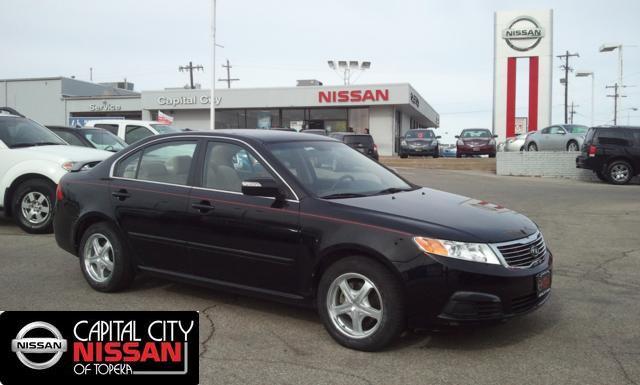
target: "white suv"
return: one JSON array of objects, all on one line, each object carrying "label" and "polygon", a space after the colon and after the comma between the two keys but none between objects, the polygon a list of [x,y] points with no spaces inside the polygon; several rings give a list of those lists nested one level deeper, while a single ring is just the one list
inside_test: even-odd
[{"label": "white suv", "polygon": [[30,233],[51,233],[56,187],[62,176],[69,172],[89,169],[113,154],[110,152],[82,147],[71,146],[45,127],[21,115],[12,109],[0,106],[0,215],[13,216],[18,225],[24,230]]},{"label": "white suv", "polygon": [[94,120],[87,122],[86,127],[92,127],[103,128],[124,140],[127,144],[131,144],[149,136],[168,133],[182,132],[181,129],[154,121],[128,120],[108,119]]}]

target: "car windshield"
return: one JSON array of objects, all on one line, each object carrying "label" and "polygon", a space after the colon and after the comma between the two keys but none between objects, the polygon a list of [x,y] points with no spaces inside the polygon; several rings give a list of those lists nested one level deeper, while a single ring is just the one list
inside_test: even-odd
[{"label": "car windshield", "polygon": [[330,141],[294,141],[294,142],[271,144],[270,148],[275,157],[289,170],[300,183],[315,195],[322,198],[333,199],[364,196],[389,193],[415,189],[412,185],[366,156],[342,143]]},{"label": "car windshield", "polygon": [[373,138],[369,135],[346,135],[344,138],[344,143],[352,145],[356,144],[354,145],[360,144],[364,146],[372,146],[373,144]]},{"label": "car windshield", "polygon": [[0,139],[7,147],[12,148],[26,147],[46,145],[64,145],[68,144],[48,129],[28,119],[20,117],[4,117],[0,119]]},{"label": "car windshield", "polygon": [[427,139],[431,139],[435,137],[434,133],[430,130],[409,130],[406,134],[406,138],[411,139],[417,139],[415,138],[423,139],[423,138]]},{"label": "car windshield", "polygon": [[491,137],[491,133],[489,130],[485,129],[476,129],[474,130],[464,130],[461,135],[462,138],[489,138]]},{"label": "car windshield", "polygon": [[587,126],[577,125],[568,125],[566,126],[565,127],[566,131],[573,134],[583,134],[587,132],[589,128]]},{"label": "car windshield", "polygon": [[95,146],[96,148],[109,151],[118,151],[126,147],[128,145],[123,140],[109,132],[105,130],[91,129],[93,130],[83,130],[83,136]]},{"label": "car windshield", "polygon": [[173,126],[160,124],[151,124],[151,128],[152,126],[159,134],[172,133],[182,132],[182,129]]}]

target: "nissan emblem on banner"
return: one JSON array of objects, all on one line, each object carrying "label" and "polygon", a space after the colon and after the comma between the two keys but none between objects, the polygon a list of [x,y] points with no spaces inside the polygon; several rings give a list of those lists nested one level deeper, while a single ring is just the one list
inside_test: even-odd
[{"label": "nissan emblem on banner", "polygon": [[38,312],[33,311],[17,312],[8,311],[0,313],[0,384],[5,385],[41,383],[76,384],[199,384],[199,336],[198,313],[194,311],[168,311],[146,312],[142,311]]}]

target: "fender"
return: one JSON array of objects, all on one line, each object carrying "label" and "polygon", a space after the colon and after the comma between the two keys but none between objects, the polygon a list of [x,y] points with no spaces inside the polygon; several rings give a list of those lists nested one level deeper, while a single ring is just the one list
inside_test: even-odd
[{"label": "fender", "polygon": [[58,163],[50,161],[36,160],[25,160],[14,165],[9,168],[0,179],[0,202],[3,202],[5,208],[5,212],[7,212],[6,208],[11,204],[7,201],[10,197],[6,195],[14,182],[21,177],[28,175],[40,176],[51,181],[53,183],[57,185],[60,180],[67,172],[66,170],[62,169]]}]

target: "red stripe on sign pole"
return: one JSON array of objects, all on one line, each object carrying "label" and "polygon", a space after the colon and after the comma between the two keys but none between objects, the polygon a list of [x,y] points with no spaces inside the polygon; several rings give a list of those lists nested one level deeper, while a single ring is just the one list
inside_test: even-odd
[{"label": "red stripe on sign pole", "polygon": [[516,64],[517,62],[515,57],[508,57],[507,74],[507,95],[506,118],[506,138],[515,136],[515,118],[516,96]]},{"label": "red stripe on sign pole", "polygon": [[529,123],[528,127],[528,131],[534,131],[538,129],[538,91],[539,69],[539,58],[536,56],[530,57],[529,72],[529,102],[528,119]]}]

